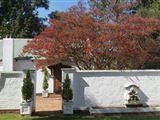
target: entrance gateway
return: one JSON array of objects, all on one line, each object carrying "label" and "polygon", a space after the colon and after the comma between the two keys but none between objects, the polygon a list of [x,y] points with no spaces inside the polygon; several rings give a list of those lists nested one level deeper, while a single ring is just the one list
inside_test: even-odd
[{"label": "entrance gateway", "polygon": [[59,63],[48,67],[50,71],[50,77],[52,78],[53,82],[53,88],[54,93],[49,93],[49,96],[47,98],[43,98],[41,94],[37,95],[36,96],[36,114],[40,115],[45,114],[45,115],[52,114],[54,113],[52,112],[60,112],[62,109],[62,98],[61,94],[62,90],[61,92],[62,86],[62,74],[61,69],[64,68],[71,68],[71,66],[62,64],[63,63]]}]

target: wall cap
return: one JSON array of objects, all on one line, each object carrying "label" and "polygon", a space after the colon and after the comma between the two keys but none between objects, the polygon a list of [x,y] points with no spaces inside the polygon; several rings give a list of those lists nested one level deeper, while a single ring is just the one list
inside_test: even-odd
[{"label": "wall cap", "polygon": [[108,73],[113,72],[118,72],[116,73],[120,72],[122,73],[135,72],[160,72],[160,69],[154,70],[153,68],[152,70],[150,69],[151,70],[147,69],[145,70],[75,70],[78,72],[83,72],[81,73],[85,72],[83,73],[88,72],[110,72]]},{"label": "wall cap", "polygon": [[63,68],[60,70],[65,71],[75,71],[79,73],[103,73],[101,72],[114,73],[112,72],[117,73],[131,73],[134,72],[132,73],[145,72],[143,73],[150,72],[160,72],[160,69],[150,69],[136,70],[80,70],[76,68]]}]

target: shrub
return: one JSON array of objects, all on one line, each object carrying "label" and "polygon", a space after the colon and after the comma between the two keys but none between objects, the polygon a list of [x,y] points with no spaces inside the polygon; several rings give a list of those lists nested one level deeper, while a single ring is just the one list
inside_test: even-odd
[{"label": "shrub", "polygon": [[48,82],[47,78],[48,72],[46,68],[44,66],[43,71],[44,75],[43,84],[43,88],[45,91],[48,87]]},{"label": "shrub", "polygon": [[23,83],[22,90],[22,94],[23,100],[27,101],[26,102],[31,100],[33,94],[34,86],[32,82],[29,70],[28,70],[26,74],[26,78],[24,78]]},{"label": "shrub", "polygon": [[72,100],[73,96],[73,94],[72,90],[70,86],[71,85],[71,81],[68,74],[67,74],[63,84],[63,89],[62,93],[63,99],[67,101]]}]

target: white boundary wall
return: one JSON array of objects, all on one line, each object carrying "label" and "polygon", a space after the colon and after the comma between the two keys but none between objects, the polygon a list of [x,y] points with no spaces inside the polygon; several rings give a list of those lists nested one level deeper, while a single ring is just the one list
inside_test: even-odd
[{"label": "white boundary wall", "polygon": [[142,103],[146,105],[156,107],[160,106],[160,70],[122,70],[124,71],[116,70],[103,70],[89,71],[85,70],[81,71],[73,69],[62,69],[62,74],[63,82],[67,73],[68,73],[71,80],[72,84],[73,93],[74,109],[83,109],[91,107],[125,107],[125,103],[126,87],[130,85],[135,85],[139,87],[140,93],[140,98]]},{"label": "white boundary wall", "polygon": [[16,109],[14,110],[20,109],[20,104],[22,100],[21,88],[23,84],[23,79],[24,75],[23,72],[19,72],[17,71],[15,72],[0,72],[0,110],[12,110]]},{"label": "white boundary wall", "polygon": [[[44,72],[43,74],[42,69],[37,70],[37,74],[36,72],[37,76],[36,81],[37,79],[36,84],[36,92],[37,94],[42,93],[43,89]],[[54,82],[53,78],[50,77],[50,73],[51,74],[49,69],[47,69],[49,74],[48,79],[48,86],[49,84],[48,88],[48,92],[50,93],[54,93]]]},{"label": "white boundary wall", "polygon": [[[30,60],[16,60],[18,61],[14,61],[14,70],[19,71],[27,70],[31,70],[35,72],[35,74],[31,77],[35,80],[34,81],[36,84],[35,88],[36,94],[38,94],[42,93],[43,89],[42,84],[43,86],[43,82],[44,76],[42,70],[43,69],[36,69],[36,67],[34,61]],[[54,93],[54,82],[53,78],[49,76],[48,79],[48,85],[49,83],[48,89],[49,93]],[[48,68],[49,75],[51,74],[49,69]]]},{"label": "white boundary wall", "polygon": [[6,71],[13,71],[13,46],[14,40],[11,38],[7,38],[3,39],[3,70]]}]

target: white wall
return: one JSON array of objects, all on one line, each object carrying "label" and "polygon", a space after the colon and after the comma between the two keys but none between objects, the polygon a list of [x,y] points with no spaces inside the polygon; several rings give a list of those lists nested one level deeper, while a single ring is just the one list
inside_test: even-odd
[{"label": "white wall", "polygon": [[6,38],[4,39],[3,40],[3,70],[6,71],[13,71],[13,39],[11,38]]},{"label": "white wall", "polygon": [[[43,89],[42,87],[43,83],[44,73],[43,75],[42,69],[39,69],[37,72],[37,78],[36,89],[36,93],[42,93]],[[48,88],[49,93],[53,93],[54,91],[54,85],[53,78],[49,77],[48,80],[49,87]],[[48,69],[48,71],[50,75],[50,71]]]},{"label": "white wall", "polygon": [[[18,71],[29,70],[35,70],[35,79],[36,85],[35,87],[36,93],[42,93],[43,89],[42,90],[43,78],[43,74],[41,69],[37,70],[35,66],[35,63],[31,60],[16,60],[18,61],[14,61],[14,70]],[[49,86],[48,91],[49,89],[49,93],[53,93],[53,89],[54,85],[53,78],[49,78],[48,80]],[[50,74],[50,70],[48,69],[49,74]]]},{"label": "white wall", "polygon": [[0,61],[0,71],[3,71],[3,63],[4,62]]},{"label": "white wall", "polygon": [[69,73],[69,75],[72,81],[73,94],[74,94],[73,98],[74,102],[74,109],[86,108],[91,106],[94,107],[96,106],[101,107],[125,107],[125,100],[126,88],[129,84],[133,84],[138,86],[140,90],[140,96],[141,102],[145,104],[145,105],[154,106],[160,106],[160,70],[136,70],[128,71],[130,70],[124,71],[113,70],[107,71],[77,71],[73,69],[62,69],[63,76],[62,77],[64,80],[66,73]]},{"label": "white wall", "polygon": [[[34,85],[34,103],[33,104],[35,105],[36,91],[36,69],[35,65],[33,61],[29,59],[27,60],[28,59],[24,60],[26,59],[22,60],[15,60],[13,61],[14,65],[14,71],[19,71],[30,70],[32,81],[32,82]],[[33,107],[35,107],[34,105]]]},{"label": "white wall", "polygon": [[20,109],[20,105],[22,97],[21,94],[21,89],[23,82],[23,73],[21,72],[10,72],[6,73],[0,73],[1,77],[0,78],[0,110],[15,109]]}]

